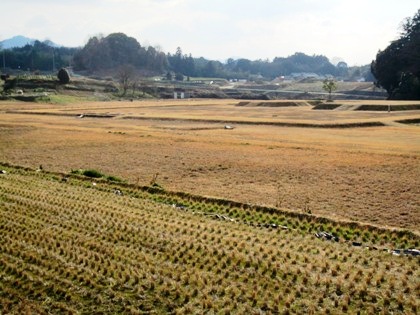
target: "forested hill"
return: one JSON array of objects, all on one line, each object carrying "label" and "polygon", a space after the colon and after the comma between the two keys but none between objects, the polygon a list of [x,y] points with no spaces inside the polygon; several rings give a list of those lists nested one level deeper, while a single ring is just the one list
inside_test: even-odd
[{"label": "forested hill", "polygon": [[114,33],[104,37],[95,36],[89,39],[86,45],[80,48],[52,47],[46,43],[35,41],[33,45],[27,45],[23,47],[4,50],[6,68],[29,70],[51,71],[63,67],[72,66],[75,71],[83,71],[87,73],[111,73],[124,65],[129,65],[136,69],[144,74],[158,74],[169,73],[180,76],[201,77],[215,77],[245,79],[262,77],[271,79],[281,76],[286,76],[295,73],[314,73],[320,75],[331,75],[345,78],[355,73],[359,77],[370,77],[369,67],[361,67],[357,69],[349,69],[343,61],[337,67],[330,63],[327,57],[320,55],[309,56],[303,53],[296,53],[288,57],[277,57],[272,60],[229,59],[225,62],[194,57],[189,54],[184,54],[181,48],[177,49],[175,53],[165,53],[157,48],[149,46],[143,46],[134,38],[121,33]]}]

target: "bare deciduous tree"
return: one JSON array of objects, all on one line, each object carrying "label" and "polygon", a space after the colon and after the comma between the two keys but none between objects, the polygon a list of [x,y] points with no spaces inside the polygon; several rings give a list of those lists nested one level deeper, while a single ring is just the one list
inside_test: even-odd
[{"label": "bare deciduous tree", "polygon": [[118,72],[117,77],[121,87],[122,91],[122,96],[126,95],[127,91],[135,78],[136,71],[135,67],[129,64],[125,64],[125,65],[120,66]]},{"label": "bare deciduous tree", "polygon": [[337,86],[334,80],[330,79],[325,79],[323,82],[323,88],[327,93],[328,91],[329,95],[328,100],[330,101],[332,100],[332,96],[331,93],[337,89]]}]

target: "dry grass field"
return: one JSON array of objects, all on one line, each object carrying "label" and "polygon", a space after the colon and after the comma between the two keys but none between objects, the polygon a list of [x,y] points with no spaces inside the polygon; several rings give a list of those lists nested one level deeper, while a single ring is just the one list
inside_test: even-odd
[{"label": "dry grass field", "polygon": [[[337,102],[335,110],[315,110],[309,103],[299,101],[291,107],[289,101],[264,104],[250,102],[240,107],[235,100],[179,100],[175,101],[99,102],[48,104],[0,102],[0,314],[356,314],[417,314],[419,310],[420,282],[418,250],[420,243],[419,157],[420,153],[419,110],[379,111],[377,105],[410,106],[414,103]],[[82,176],[90,169],[109,175],[101,179]],[[361,105],[377,106],[369,110],[356,110]],[[410,120],[414,124],[402,124],[401,120]]]},{"label": "dry grass field", "polygon": [[[408,233],[400,233],[354,225],[343,225],[302,215],[294,217],[280,211],[212,201],[171,194],[158,190],[149,192],[138,187],[62,174],[21,169],[3,164],[0,178],[0,314],[280,314],[416,314],[419,309],[419,257],[393,255],[383,248],[419,246],[419,237]],[[335,241],[315,238],[314,231],[328,230],[340,238]],[[363,241],[364,246],[353,246],[352,241]]]},{"label": "dry grass field", "polygon": [[[80,168],[92,168],[121,177],[132,183],[147,185],[157,174],[157,182],[166,189],[235,200],[248,203],[281,207],[297,212],[306,212],[339,220],[363,222],[375,225],[409,229],[419,232],[420,221],[419,180],[420,131],[418,126],[398,123],[399,120],[420,118],[420,111],[394,111],[314,110],[306,103],[293,107],[237,106],[238,100],[178,100],[169,101],[74,103],[64,105],[0,102],[0,161],[34,168],[41,165],[47,170],[65,172]],[[381,122],[381,126],[357,128],[314,128],[310,127],[355,124],[363,124],[368,122]],[[338,102],[350,108],[364,103],[360,101]],[[377,105],[379,101],[371,101],[371,105]],[[228,124],[235,129],[224,129]],[[392,107],[403,103],[393,102]]]}]

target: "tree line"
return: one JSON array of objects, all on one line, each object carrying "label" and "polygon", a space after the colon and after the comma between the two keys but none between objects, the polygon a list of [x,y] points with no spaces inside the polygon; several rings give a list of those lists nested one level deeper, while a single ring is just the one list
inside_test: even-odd
[{"label": "tree line", "polygon": [[194,57],[190,54],[184,54],[179,46],[174,54],[162,52],[159,48],[141,46],[137,40],[122,33],[114,33],[107,36],[95,36],[89,39],[85,46],[78,48],[52,47],[45,43],[37,41],[32,45],[27,45],[21,48],[15,48],[3,51],[8,67],[14,69],[49,71],[70,66],[76,71],[83,71],[89,74],[100,73],[117,73],[119,68],[129,66],[146,75],[168,73],[168,78],[181,80],[185,77],[216,77],[230,79],[256,79],[260,78],[271,79],[281,76],[286,76],[296,73],[315,73],[319,75],[329,75],[346,79],[351,79],[363,77],[369,80],[370,72],[370,67],[349,67],[343,62],[336,66],[330,63],[327,57],[320,55],[310,56],[299,52],[287,57],[277,57],[272,60],[251,60],[243,58],[237,59],[230,58],[225,62]]},{"label": "tree line", "polygon": [[70,66],[74,55],[78,50],[78,48],[57,47],[53,47],[47,42],[36,41],[31,45],[29,44],[22,47],[18,47],[11,49],[3,50],[0,57],[0,68],[18,69],[26,71],[55,71],[60,68]]},{"label": "tree line", "polygon": [[178,47],[174,55],[167,54],[169,69],[176,74],[180,73],[187,76],[228,78],[245,79],[253,79],[255,80],[259,78],[272,79],[282,76],[288,76],[294,73],[313,73],[323,76],[332,76],[347,80],[351,80],[363,78],[367,81],[372,81],[372,76],[369,65],[358,67],[348,67],[345,62],[341,62],[336,66],[332,64],[327,57],[320,55],[316,55],[310,56],[303,53],[299,52],[287,57],[277,57],[272,60],[251,60],[243,58],[237,59],[230,58],[224,63],[214,60],[208,60],[204,58],[194,58],[190,55],[183,54],[181,48]]}]

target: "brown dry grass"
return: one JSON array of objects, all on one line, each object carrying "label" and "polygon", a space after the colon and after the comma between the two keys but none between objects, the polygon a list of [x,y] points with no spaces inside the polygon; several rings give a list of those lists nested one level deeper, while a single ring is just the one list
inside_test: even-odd
[{"label": "brown dry grass", "polygon": [[[419,182],[420,133],[418,127],[394,123],[398,120],[419,117],[419,111],[398,112],[313,111],[310,106],[291,108],[271,108],[237,107],[235,100],[178,101],[168,101],[87,103],[55,106],[47,104],[0,103],[0,161],[32,167],[42,164],[46,169],[65,172],[79,168],[94,168],[142,184],[148,184],[155,174],[159,172],[158,183],[167,189],[185,191],[203,195],[222,197],[245,202],[267,205],[276,205],[296,211],[310,210],[314,214],[335,218],[410,229],[417,232],[420,225]],[[233,130],[225,130],[222,123],[205,122],[209,119],[232,121],[334,123],[381,121],[388,125],[383,127],[340,129],[323,129],[284,127],[240,124]],[[102,119],[8,113],[6,111],[15,109],[64,114],[73,113],[117,114],[114,119]],[[180,119],[172,121],[120,119],[126,117],[167,118]],[[198,122],[181,120],[186,118],[202,120]]]},{"label": "brown dry grass", "polygon": [[[418,246],[419,238],[408,236],[412,233],[394,233],[354,226],[345,228],[295,217],[248,208],[221,205],[210,201],[202,202],[163,193],[151,193],[130,186],[101,181],[94,185],[90,182],[70,175],[63,180],[62,174],[34,171],[2,165],[6,172],[0,176],[0,314],[274,314],[417,314],[419,307],[419,260],[415,257],[401,256],[397,257],[383,250],[383,246]],[[335,242],[317,239],[312,233],[316,226],[334,230],[340,237],[345,235],[379,247],[364,248],[351,246],[342,240]],[[291,229],[262,228],[250,223],[284,220]],[[226,212],[233,214],[236,220],[221,221],[204,214]],[[184,204],[184,208],[173,206],[174,202]]]}]

